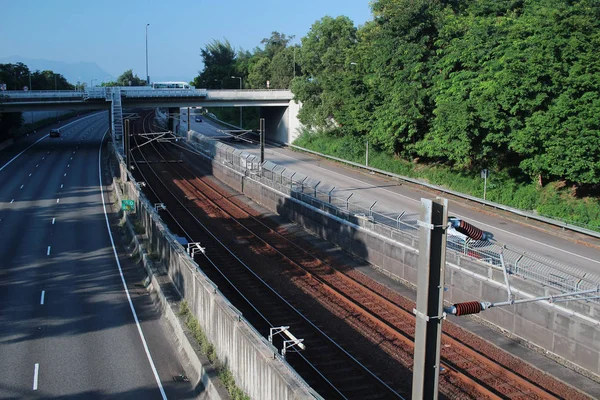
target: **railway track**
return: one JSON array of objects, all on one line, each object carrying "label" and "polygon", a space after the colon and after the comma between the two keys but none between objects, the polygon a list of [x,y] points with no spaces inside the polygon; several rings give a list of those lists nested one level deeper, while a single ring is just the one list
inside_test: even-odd
[{"label": "railway track", "polygon": [[[307,348],[305,352],[293,355],[287,359],[312,387],[327,398],[386,398],[410,394],[410,389],[414,328],[414,318],[409,307],[379,293],[376,285],[370,286],[334,264],[328,255],[304,250],[311,247],[259,215],[254,210],[222,190],[205,177],[199,177],[183,163],[172,164],[166,162],[165,154],[171,154],[173,149],[151,145],[143,147],[145,163],[138,165],[136,169],[153,190],[157,201],[170,196],[174,202],[167,206],[179,229],[192,241],[200,241],[206,248],[206,256],[196,260],[230,300],[230,295],[249,305],[239,310],[263,333],[262,326],[291,326],[295,336],[304,338]],[[440,391],[450,398],[491,398],[538,399],[562,397],[562,394],[528,379],[527,374],[515,373],[497,362],[449,335],[444,335],[442,347],[443,372],[440,378]],[[386,372],[386,368],[370,367],[386,378],[387,383],[380,379],[366,367],[344,351],[330,338],[323,341],[323,331],[294,307],[273,291],[272,299],[266,299],[263,279],[251,268],[243,263],[236,255],[238,251],[250,259],[257,253],[271,265],[278,267],[278,274],[288,276],[299,290],[317,298],[319,306],[343,319],[348,328],[360,332],[373,343],[377,343],[381,352],[404,368],[404,378]],[[218,236],[231,238],[230,243],[221,243],[199,219],[219,221]],[[197,223],[184,227],[181,221],[190,221],[190,214]],[[235,254],[228,249],[241,247]],[[361,367],[350,366],[352,361]],[[231,289],[224,289],[224,285],[230,285]]]}]

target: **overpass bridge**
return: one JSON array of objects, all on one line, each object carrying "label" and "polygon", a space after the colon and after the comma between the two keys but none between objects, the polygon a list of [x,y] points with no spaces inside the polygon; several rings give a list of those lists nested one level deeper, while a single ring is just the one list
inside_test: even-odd
[{"label": "overpass bridge", "polygon": [[300,106],[293,99],[293,94],[288,90],[218,90],[196,89],[153,89],[149,87],[97,87],[79,91],[5,91],[0,93],[0,112],[14,112],[48,110],[109,110],[110,126],[117,139],[123,134],[122,121],[122,108],[169,108],[170,114],[178,114],[181,107],[260,107],[260,117],[265,119],[267,137],[271,140],[290,144],[297,136],[297,131],[300,126],[297,116]]}]

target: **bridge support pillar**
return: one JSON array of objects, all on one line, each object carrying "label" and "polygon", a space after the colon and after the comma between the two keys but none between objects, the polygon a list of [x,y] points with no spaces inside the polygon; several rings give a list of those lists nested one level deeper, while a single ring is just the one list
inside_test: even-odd
[{"label": "bridge support pillar", "polygon": [[260,118],[265,118],[266,132],[266,140],[287,144],[291,143],[299,136],[301,125],[297,117],[301,104],[297,103],[292,99],[287,107],[260,107]]},{"label": "bridge support pillar", "polygon": [[170,107],[168,110],[168,129],[175,133],[179,133],[180,123],[180,119],[181,115],[179,107]]}]

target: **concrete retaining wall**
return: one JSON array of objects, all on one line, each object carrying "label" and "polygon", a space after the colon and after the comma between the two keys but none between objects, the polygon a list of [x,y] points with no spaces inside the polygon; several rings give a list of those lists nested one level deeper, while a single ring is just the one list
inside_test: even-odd
[{"label": "concrete retaining wall", "polygon": [[[281,357],[270,343],[254,329],[220,292],[216,286],[199,270],[197,264],[191,259],[162,222],[152,206],[138,190],[137,186],[132,181],[123,183],[124,197],[135,201],[137,214],[144,227],[153,253],[158,255],[166,267],[169,276],[199,322],[208,339],[215,347],[218,359],[229,367],[239,387],[253,399],[316,399],[320,398],[295,372]],[[124,165],[120,159],[122,175]]]},{"label": "concrete retaining wall", "polygon": [[73,112],[70,110],[65,111],[44,111],[22,112],[22,116],[23,118],[24,124],[30,124],[44,119],[51,118],[55,118]]},{"label": "concrete retaining wall", "polygon": [[[316,200],[309,204],[293,199],[297,195],[284,186],[270,181],[263,184],[260,176],[247,176],[230,168],[221,160],[212,160],[212,173],[224,183],[249,197],[259,204],[301,225],[306,229],[358,256],[393,276],[415,285],[417,280],[418,247],[413,238],[389,227],[374,223],[365,218],[343,215],[339,218],[324,211],[324,205]],[[478,316],[510,333],[544,349],[593,374],[600,376],[600,306],[595,303],[573,302],[552,304],[540,301],[538,302],[486,310]],[[445,277],[448,290],[445,295],[445,300],[452,303],[476,300],[498,302],[507,299],[502,272],[488,264],[448,251]],[[554,294],[547,288],[542,287],[536,283],[512,276],[510,281],[517,299]]]}]

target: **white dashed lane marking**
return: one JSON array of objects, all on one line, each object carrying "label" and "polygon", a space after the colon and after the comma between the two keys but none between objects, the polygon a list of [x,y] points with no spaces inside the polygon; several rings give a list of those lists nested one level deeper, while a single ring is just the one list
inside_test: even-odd
[{"label": "white dashed lane marking", "polygon": [[34,370],[33,386],[33,390],[36,391],[38,388],[38,381],[39,367],[39,363],[35,363]]}]

